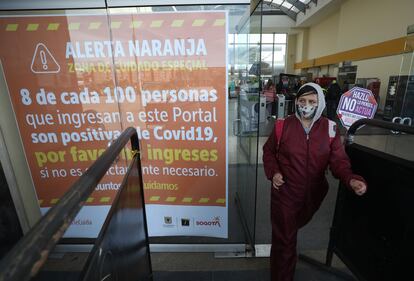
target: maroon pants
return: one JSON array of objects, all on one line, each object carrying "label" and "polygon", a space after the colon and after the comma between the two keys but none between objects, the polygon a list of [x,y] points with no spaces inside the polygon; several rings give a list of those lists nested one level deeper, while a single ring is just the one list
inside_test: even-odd
[{"label": "maroon pants", "polygon": [[297,258],[296,250],[298,229],[308,223],[320,205],[320,202],[313,202],[317,204],[308,203],[308,198],[293,196],[287,192],[287,186],[282,186],[280,192],[272,188],[271,205],[272,240],[271,255],[270,259],[271,273],[271,281],[291,281],[293,280]]}]

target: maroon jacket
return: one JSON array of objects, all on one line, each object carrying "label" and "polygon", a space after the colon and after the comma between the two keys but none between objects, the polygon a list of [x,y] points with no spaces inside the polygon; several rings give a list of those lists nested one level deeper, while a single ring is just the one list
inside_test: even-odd
[{"label": "maroon jacket", "polygon": [[[263,160],[266,177],[271,180],[276,172],[282,173],[285,183],[280,189],[286,197],[296,202],[309,203],[314,206],[307,206],[313,209],[317,209],[328,191],[328,184],[324,174],[328,166],[329,166],[334,176],[339,179],[349,187],[349,183],[352,178],[358,179],[363,181],[363,178],[352,173],[350,161],[344,150],[338,130],[339,129],[330,127],[336,131],[329,133],[329,121],[326,117],[321,117],[314,123],[308,136],[308,138],[301,123],[295,115],[285,118],[281,139],[279,142],[279,151],[277,157],[277,143],[275,129],[268,139],[263,148]],[[330,135],[334,138],[330,140]]]}]

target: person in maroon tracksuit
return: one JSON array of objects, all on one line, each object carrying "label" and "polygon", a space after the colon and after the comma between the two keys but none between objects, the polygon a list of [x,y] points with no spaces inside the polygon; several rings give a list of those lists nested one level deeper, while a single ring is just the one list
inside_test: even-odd
[{"label": "person in maroon tracksuit", "polygon": [[295,115],[288,116],[283,122],[280,139],[277,139],[276,128],[272,133],[263,147],[263,160],[266,177],[272,182],[271,203],[272,238],[271,259],[271,281],[292,281],[294,274],[297,259],[296,246],[298,229],[307,224],[318,209],[328,190],[328,183],[325,177],[325,171],[329,165],[334,176],[338,178],[358,195],[362,195],[366,192],[367,186],[363,178],[352,173],[350,162],[344,150],[336,123],[321,116],[325,106],[325,100],[321,87],[314,83],[307,83],[300,88],[295,99],[296,111]]}]

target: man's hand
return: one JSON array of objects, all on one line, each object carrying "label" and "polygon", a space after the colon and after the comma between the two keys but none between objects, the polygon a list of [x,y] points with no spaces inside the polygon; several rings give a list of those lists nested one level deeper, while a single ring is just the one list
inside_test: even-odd
[{"label": "man's hand", "polygon": [[277,173],[273,176],[272,183],[274,188],[278,190],[281,185],[285,183],[283,179],[283,178],[282,174],[278,173]]},{"label": "man's hand", "polygon": [[357,195],[361,196],[362,195],[366,192],[367,188],[366,184],[363,182],[359,180],[353,179],[350,180],[350,185],[351,187]]}]

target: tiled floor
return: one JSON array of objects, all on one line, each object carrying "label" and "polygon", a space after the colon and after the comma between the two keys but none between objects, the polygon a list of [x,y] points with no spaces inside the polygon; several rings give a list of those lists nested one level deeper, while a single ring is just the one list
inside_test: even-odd
[{"label": "tiled floor", "polygon": [[[154,271],[154,281],[184,281],[188,280],[225,281],[270,281],[269,262],[269,258],[219,259],[215,259],[212,254],[153,254],[152,260]],[[348,278],[344,278],[328,272],[300,260],[297,264],[294,281],[330,281],[355,280],[349,273],[345,273]],[[165,264],[169,264],[169,266],[159,267],[160,260]],[[172,256],[176,256],[174,260],[170,260]]]}]

